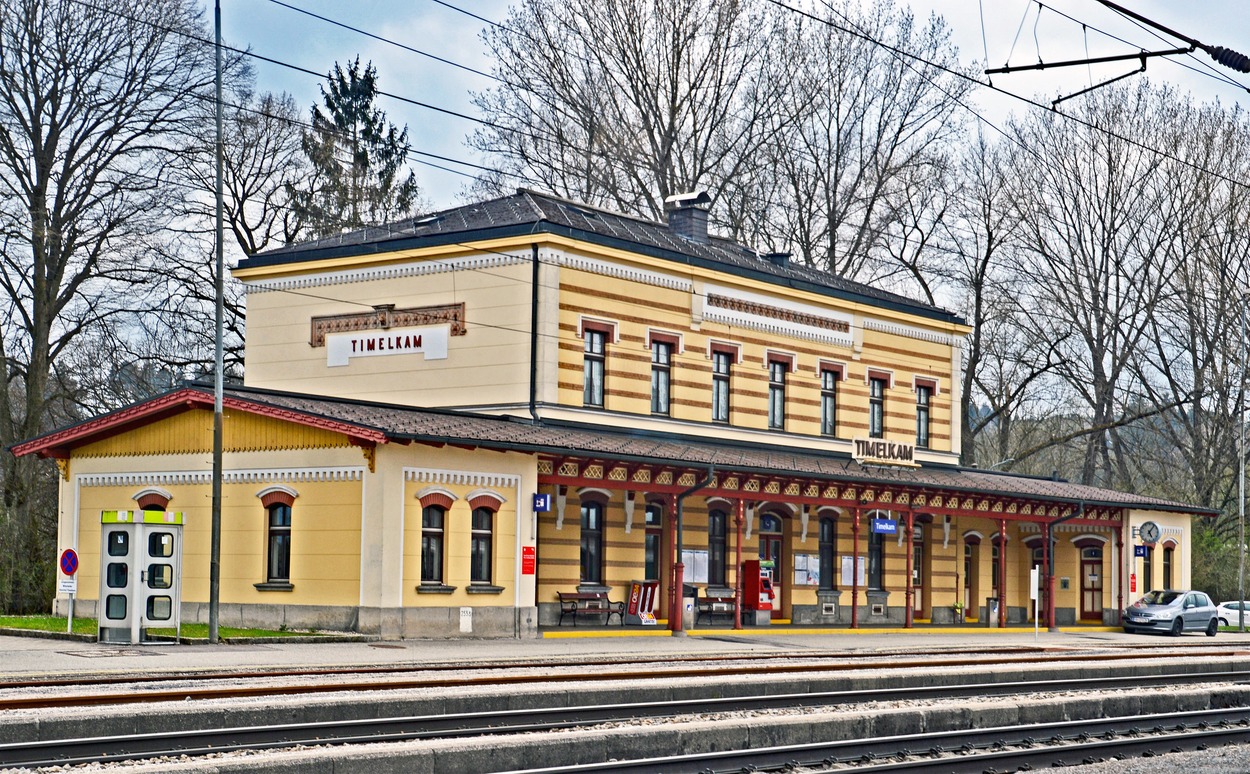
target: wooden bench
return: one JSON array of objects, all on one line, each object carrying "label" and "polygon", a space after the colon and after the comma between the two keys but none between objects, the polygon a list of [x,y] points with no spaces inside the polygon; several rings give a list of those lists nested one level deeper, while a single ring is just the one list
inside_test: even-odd
[{"label": "wooden bench", "polygon": [[559,626],[563,623],[566,616],[571,616],[575,627],[579,617],[588,616],[605,616],[604,624],[610,624],[611,616],[616,615],[623,627],[624,602],[611,602],[606,593],[600,592],[589,593],[573,592],[557,592],[560,604]]},{"label": "wooden bench", "polygon": [[711,618],[719,614],[727,615],[732,619],[734,614],[736,598],[734,591],[720,591],[714,590],[710,592],[705,589],[696,599],[696,624],[705,616]]}]

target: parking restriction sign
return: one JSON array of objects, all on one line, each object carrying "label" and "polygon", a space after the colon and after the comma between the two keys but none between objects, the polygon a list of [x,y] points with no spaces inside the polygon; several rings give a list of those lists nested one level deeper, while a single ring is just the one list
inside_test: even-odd
[{"label": "parking restriction sign", "polygon": [[75,550],[71,548],[63,550],[59,562],[61,571],[68,576],[73,576],[78,568],[78,557]]}]

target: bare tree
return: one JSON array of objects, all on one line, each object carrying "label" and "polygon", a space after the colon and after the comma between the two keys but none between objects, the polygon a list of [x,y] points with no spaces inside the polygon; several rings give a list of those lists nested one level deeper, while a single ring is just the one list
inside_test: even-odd
[{"label": "bare tree", "polygon": [[[798,117],[776,135],[771,157],[780,195],[768,205],[774,241],[788,244],[807,264],[838,275],[867,279],[899,270],[886,248],[902,234],[925,238],[942,212],[921,206],[945,172],[952,141],[962,136],[964,111],[958,108],[972,84],[941,69],[959,70],[958,55],[945,22],[936,16],[920,27],[910,11],[896,8],[891,0],[877,0],[862,11],[852,2],[831,3],[825,16],[801,29],[793,51],[793,72],[787,97]],[[898,55],[885,46],[908,52],[911,56]],[[920,254],[903,251],[912,260]],[[924,272],[911,273],[913,281]]]},{"label": "bare tree", "polygon": [[[502,86],[475,96],[475,102],[492,123],[469,138],[470,145],[491,155],[505,172],[531,180],[562,196],[659,218],[664,199],[673,194],[705,188],[716,198],[722,188],[760,160],[758,155],[777,125],[786,48],[781,47],[786,20],[781,11],[757,0],[526,0],[514,6],[506,23],[485,34]],[[483,180],[478,192],[498,194],[506,179]]]},{"label": "bare tree", "polygon": [[[198,4],[190,0],[135,0],[107,7],[67,0],[9,0],[0,5],[0,261],[0,319],[4,320],[0,357],[7,383],[0,395],[0,442],[6,445],[35,435],[72,414],[77,383],[92,375],[66,372],[60,364],[89,333],[107,327],[133,303],[128,291],[141,284],[152,257],[147,248],[169,220],[180,190],[165,183],[175,152],[174,132],[212,85],[212,52],[184,32],[205,38]],[[45,608],[51,592],[55,520],[42,510],[35,488],[46,476],[37,460],[7,457],[3,465],[3,561],[0,565],[0,607],[25,611]]]},{"label": "bare tree", "polygon": [[1084,124],[1053,114],[1034,113],[1012,127],[1017,143],[1031,150],[1016,168],[1018,188],[1015,194],[1024,228],[1020,244],[1021,270],[1030,290],[1020,296],[1028,314],[1021,319],[1038,341],[1054,341],[1061,350],[1057,372],[1089,412],[1080,480],[1085,483],[1127,484],[1123,459],[1115,459],[1113,429],[1156,409],[1138,411],[1126,407],[1138,398],[1130,388],[1131,365],[1139,354],[1176,265],[1170,247],[1178,226],[1168,205],[1169,183],[1162,157],[1119,137],[1147,137],[1164,146],[1181,130],[1175,119],[1175,94],[1144,84],[1133,90],[1107,88],[1093,94],[1076,108]]}]

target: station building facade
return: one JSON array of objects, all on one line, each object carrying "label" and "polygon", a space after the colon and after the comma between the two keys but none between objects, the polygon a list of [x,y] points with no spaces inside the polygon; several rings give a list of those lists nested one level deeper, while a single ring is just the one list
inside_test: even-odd
[{"label": "station building facade", "polygon": [[[705,197],[678,197],[664,222],[648,221],[525,190],[514,195],[247,258],[233,272],[247,290],[246,383],[224,389],[219,618],[222,624],[353,630],[389,637],[530,636],[559,620],[558,592],[602,593],[621,602],[633,580],[659,583],[657,615],[675,628],[693,596],[741,596],[743,561],[761,560],[772,576],[773,610],[747,617],[750,624],[1015,623],[1033,619],[1029,580],[1040,567],[1041,625],[1118,622],[1118,610],[1144,589],[1189,585],[1192,517],[1210,514],[1184,504],[1064,482],[959,467],[961,355],[968,326],[946,310],[822,273],[708,235]],[[13,452],[55,458],[61,469],[59,541],[80,555],[78,614],[97,615],[110,595],[105,514],[180,514],[182,558],[179,581],[181,620],[206,619],[210,588],[213,415],[212,388],[193,384],[21,444]]]}]

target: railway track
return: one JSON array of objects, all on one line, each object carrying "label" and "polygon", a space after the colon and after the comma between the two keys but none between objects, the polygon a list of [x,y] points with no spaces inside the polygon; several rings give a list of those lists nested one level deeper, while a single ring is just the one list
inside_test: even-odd
[{"label": "railway track", "polygon": [[[1131,651],[1073,653],[1021,648],[1008,651],[947,651],[914,658],[914,653],[890,657],[886,654],[778,654],[668,658],[658,665],[653,659],[596,660],[564,660],[533,662],[499,662],[471,665],[457,664],[219,672],[202,672],[44,679],[0,682],[0,711],[322,694],[500,686],[523,686],[565,681],[588,683],[647,680],[700,679],[751,676],[812,675],[815,680],[821,676],[871,671],[968,667],[1029,667],[1110,663],[1118,665],[1179,655],[1173,650],[1136,648]],[[1243,650],[1211,650],[1203,652],[1202,658],[1247,658],[1250,654]],[[278,679],[299,679],[305,682],[281,684],[266,682]],[[131,690],[111,692],[102,688],[134,686]],[[178,687],[165,689],[150,687],[178,683]],[[190,684],[213,682],[222,684],[199,687]]]},{"label": "railway track", "polygon": [[[846,708],[877,702],[919,702],[972,697],[982,698],[1069,692],[1081,694],[1129,688],[1159,691],[1200,684],[1250,682],[1250,671],[1241,669],[1217,672],[1165,674],[1154,677],[1130,676],[1079,678],[1041,681],[961,683],[957,685],[888,687],[878,689],[635,702],[594,706],[532,707],[499,711],[380,718],[61,739],[0,745],[0,766],[57,766],[139,760],[167,756],[200,756],[227,752],[331,744],[337,745],[509,735],[635,721],[641,718],[674,718],[729,713]],[[1028,738],[1065,737],[1070,734],[1055,723],[1008,735],[1001,729],[956,732],[956,736],[928,735],[829,743],[824,746],[797,747],[717,753],[705,758],[676,757],[660,766],[666,771],[722,770],[741,770],[745,766],[771,766],[769,755],[783,756],[783,763],[808,759],[843,764],[852,749],[866,764],[913,750],[943,753],[960,748],[956,757],[1004,752],[1005,747],[1024,746]],[[1247,719],[1247,710],[1243,706],[1195,721],[1209,725]],[[660,762],[648,759],[623,770],[654,771]],[[1140,730],[1147,721],[1120,718],[1123,728]],[[921,753],[915,766],[932,759]],[[1113,727],[1099,727],[1098,734],[1110,733]],[[919,769],[867,769],[874,771]]]},{"label": "railway track", "polygon": [[698,772],[702,774],[725,774],[754,771],[846,771],[861,774],[883,774],[887,772],[941,772],[945,774],[987,774],[1031,770],[1193,750],[1250,741],[1250,720],[1244,707],[1151,714],[1109,718],[867,738],[743,750],[734,750],[553,767],[519,769],[504,774],[569,774],[600,771],[626,772]]}]

